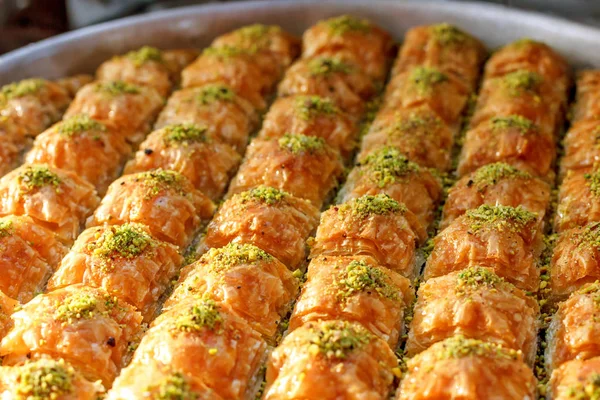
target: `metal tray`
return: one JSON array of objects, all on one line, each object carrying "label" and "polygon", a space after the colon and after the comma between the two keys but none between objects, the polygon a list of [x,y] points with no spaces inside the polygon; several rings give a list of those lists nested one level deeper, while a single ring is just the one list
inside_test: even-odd
[{"label": "metal tray", "polygon": [[298,34],[320,19],[345,13],[349,13],[370,18],[391,32],[400,41],[406,30],[415,25],[439,22],[448,22],[458,25],[484,41],[490,49],[521,37],[526,37],[545,41],[566,57],[574,67],[592,66],[600,67],[600,30],[564,20],[530,12],[519,11],[501,6],[476,3],[427,2],[423,3],[368,0],[307,0],[303,1],[256,1],[186,7],[117,20],[78,30],[33,44],[0,57],[0,84],[34,76],[56,78],[71,74],[93,71],[101,62],[114,55],[145,45],[152,45],[164,48],[191,47],[205,47],[215,36],[245,24],[256,23],[278,24],[290,31]]}]

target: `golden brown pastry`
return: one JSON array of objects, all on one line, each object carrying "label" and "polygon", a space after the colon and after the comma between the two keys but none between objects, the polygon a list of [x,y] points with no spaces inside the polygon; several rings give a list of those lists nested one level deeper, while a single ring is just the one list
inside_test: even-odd
[{"label": "golden brown pastry", "polygon": [[477,87],[481,66],[487,55],[484,45],[478,40],[469,34],[452,25],[444,23],[433,25],[419,26],[411,28],[406,34],[393,70],[393,75],[401,74],[419,66],[438,69],[445,74],[460,80],[468,87],[470,92],[474,92]]},{"label": "golden brown pastry", "polygon": [[134,223],[126,223],[122,225],[108,225],[90,228],[81,233],[70,252],[65,256],[56,272],[52,277],[48,285],[48,291],[79,283],[104,289],[111,295],[136,307],[148,322],[155,316],[161,297],[167,290],[176,276],[183,261],[183,257],[179,255],[177,247],[153,237],[146,226]]},{"label": "golden brown pastry", "polygon": [[600,163],[600,137],[598,129],[600,126],[600,121],[596,119],[590,119],[588,120],[583,120],[573,123],[563,139],[564,155],[560,161],[560,173],[561,177],[565,177],[569,170],[573,170],[578,172],[585,171],[592,169],[595,165]]},{"label": "golden brown pastry", "polygon": [[361,151],[357,159],[362,159],[374,151],[383,147],[394,147],[410,160],[423,167],[434,168],[447,172],[451,167],[451,151],[453,144],[453,132],[428,106],[424,106],[412,109],[389,110],[378,114],[362,141]]},{"label": "golden brown pastry", "polygon": [[404,377],[397,394],[396,400],[448,400],[452,399],[471,400],[493,399],[502,400],[535,400],[537,382],[532,372],[525,363],[520,351],[509,349],[496,344],[456,336],[437,343],[408,361],[408,372]]},{"label": "golden brown pastry", "polygon": [[416,261],[416,245],[426,239],[427,235],[414,216],[405,206],[385,194],[381,194],[374,196],[367,195],[351,200],[347,203],[332,206],[322,214],[320,223],[316,233],[315,239],[311,246],[311,258],[322,256],[339,256],[364,255],[372,257],[380,264],[410,279],[415,277],[419,265]]},{"label": "golden brown pastry", "polygon": [[93,186],[74,173],[62,170],[43,164],[30,164],[19,167],[0,179],[0,216],[15,215],[25,215],[30,217],[38,224],[56,233],[60,240],[66,243],[71,243],[77,236],[86,219],[99,204],[99,199]]},{"label": "golden brown pastry", "polygon": [[36,137],[32,149],[26,154],[25,161],[30,164],[43,163],[68,171],[75,173],[96,187],[99,194],[103,195],[111,182],[116,179],[126,158],[131,154],[131,147],[127,142],[124,135],[110,124],[93,120],[86,115],[75,115],[56,124]]},{"label": "golden brown pastry", "polygon": [[156,364],[167,366],[187,377],[193,377],[198,382],[209,387],[221,398],[248,400],[254,399],[260,385],[259,372],[266,356],[267,345],[258,333],[251,328],[243,319],[237,316],[226,306],[210,300],[192,298],[177,305],[157,318],[143,338],[133,357],[132,366]]},{"label": "golden brown pastry", "polygon": [[163,128],[169,125],[186,124],[195,124],[204,128],[209,136],[233,147],[242,154],[245,150],[249,136],[258,124],[258,115],[250,103],[239,96],[229,87],[221,83],[214,83],[195,88],[182,89],[173,93],[159,117],[155,125],[156,129]]},{"label": "golden brown pastry", "polygon": [[215,206],[209,198],[195,188],[186,177],[175,171],[158,169],[145,172],[123,176],[111,184],[105,196],[93,215],[88,221],[87,226],[91,227],[105,224],[118,225],[128,222],[134,222],[141,223],[147,226],[155,237],[183,248],[191,242],[203,222],[209,219],[215,210]]},{"label": "golden brown pastry", "polygon": [[339,109],[331,99],[315,96],[299,95],[276,99],[266,115],[259,135],[261,139],[279,138],[290,132],[323,138],[332,147],[339,151],[343,158],[347,160],[354,150],[358,133],[358,127],[353,117]]},{"label": "golden brown pastry", "polygon": [[394,43],[390,34],[368,20],[349,15],[343,15],[320,21],[305,31],[303,37],[303,57],[309,58],[324,55],[330,55],[342,52],[347,52],[355,56],[361,69],[374,79],[380,81],[385,81],[389,65],[393,56]]},{"label": "golden brown pastry", "polygon": [[6,295],[0,290],[0,340],[4,337],[7,332],[12,328],[13,322],[11,316],[16,308],[19,304],[18,301],[11,298]]},{"label": "golden brown pastry", "polygon": [[273,338],[280,322],[290,310],[299,290],[299,280],[278,260],[271,255],[253,245],[232,243],[218,249],[212,249],[205,253],[200,260],[184,268],[173,294],[165,304],[165,309],[172,308],[186,299],[200,297],[213,299],[220,304],[225,304],[235,313],[246,320],[253,329],[269,338]]},{"label": "golden brown pastry", "polygon": [[285,97],[295,95],[313,95],[331,99],[339,108],[358,119],[362,116],[367,101],[371,100],[377,93],[377,86],[372,79],[348,58],[343,58],[337,55],[323,57],[303,58],[292,65],[287,71],[278,89],[278,96]]},{"label": "golden brown pastry", "polygon": [[6,118],[0,117],[0,176],[2,176],[18,166],[21,158],[21,154],[23,150],[27,145],[28,141],[24,134],[24,129],[16,125],[16,122],[14,118]]},{"label": "golden brown pastry", "polygon": [[267,363],[265,400],[300,400],[309,399],[332,400],[358,400],[366,399],[381,400],[386,399],[390,393],[395,374],[399,374],[398,361],[386,342],[372,334],[359,324],[339,321],[309,322],[287,335],[279,347],[274,350]]},{"label": "golden brown pastry", "polygon": [[17,400],[26,399],[78,400],[96,400],[105,391],[100,383],[93,383],[84,378],[69,364],[62,359],[54,359],[45,357],[34,361],[26,362],[25,364],[11,367],[0,367],[0,398]]},{"label": "golden brown pastry", "polygon": [[597,121],[600,116],[600,70],[584,70],[577,73],[576,90],[576,97],[571,112],[571,123],[574,124],[585,121]]},{"label": "golden brown pastry", "polygon": [[405,350],[408,356],[412,356],[425,350],[435,343],[460,334],[466,338],[483,340],[522,352],[525,361],[532,366],[536,354],[539,308],[536,299],[496,275],[491,269],[480,267],[472,267],[431,279],[421,284],[418,292]]},{"label": "golden brown pastry", "polygon": [[142,317],[133,307],[115,298],[102,290],[79,285],[74,285],[37,296],[12,315],[14,326],[0,343],[0,353],[3,357],[3,365],[17,365],[28,360],[36,360],[45,356],[56,358],[63,358],[85,377],[92,381],[101,380],[106,387],[110,385],[128,358],[129,346],[139,332]]},{"label": "golden brown pastry", "polygon": [[246,156],[236,176],[230,184],[229,195],[248,190],[262,185],[269,186],[285,191],[297,197],[308,200],[319,209],[337,184],[343,172],[343,163],[338,152],[325,143],[325,139],[299,134],[287,134],[280,138],[267,140],[255,139],[248,148]]},{"label": "golden brown pastry", "polygon": [[340,320],[359,323],[372,333],[386,341],[392,349],[396,347],[400,336],[404,331],[404,312],[415,296],[409,280],[375,262],[375,260],[367,256],[321,256],[311,260],[308,268],[307,279],[303,286],[301,294],[294,308],[289,324],[289,331],[293,331],[309,322],[316,322],[322,320]]},{"label": "golden brown pastry", "polygon": [[97,121],[108,121],[121,131],[128,141],[135,145],[139,144],[150,130],[153,123],[164,103],[164,98],[153,88],[131,84],[121,81],[97,81],[88,84],[79,90],[73,101],[67,110],[64,117],[66,119],[76,115],[85,114]]},{"label": "golden brown pastry", "polygon": [[424,273],[425,280],[475,266],[488,267],[495,273],[520,289],[528,291],[536,291],[539,283],[539,272],[537,262],[543,246],[541,233],[537,219],[537,215],[520,207],[482,205],[476,209],[467,211],[464,215],[456,219],[434,239],[434,248],[428,259]]},{"label": "golden brown pastry", "polygon": [[231,243],[255,245],[278,259],[292,271],[302,266],[306,257],[306,240],[315,229],[319,222],[319,210],[306,200],[295,197],[290,194],[274,188],[263,186],[259,186],[253,189],[234,195],[223,203],[208,226],[201,246],[208,248],[219,248]]},{"label": "golden brown pastry", "polygon": [[543,223],[545,215],[550,203],[550,185],[546,182],[503,162],[499,162],[486,165],[467,175],[458,180],[450,189],[444,206],[442,220],[440,226],[441,230],[449,225],[453,220],[464,214],[468,210],[477,208],[482,205],[501,205],[514,207],[521,206],[526,210],[536,213],[539,221]]},{"label": "golden brown pastry", "polygon": [[61,260],[68,251],[68,247],[59,241],[55,233],[35,223],[33,219],[27,216],[20,216],[8,215],[0,219],[0,271],[0,292],[23,303],[28,302],[37,294],[42,292],[49,277],[53,274]]},{"label": "golden brown pastry", "polygon": [[219,200],[223,194],[228,183],[241,161],[239,154],[230,146],[211,135],[208,129],[204,125],[186,124],[175,124],[166,126],[151,133],[140,146],[133,159],[128,162],[123,174],[129,174],[160,169],[176,171],[187,178],[193,186],[214,201]]},{"label": "golden brown pastry", "polygon": [[550,398],[553,400],[567,400],[571,399],[590,400],[597,398],[600,394],[600,357],[596,357],[586,360],[573,360],[565,363],[553,371],[549,385],[550,391]]},{"label": "golden brown pastry", "polygon": [[547,370],[551,371],[566,362],[575,359],[583,360],[600,355],[600,343],[596,340],[600,334],[600,309],[598,300],[600,293],[600,284],[596,282],[584,286],[570,295],[566,301],[560,303],[547,330],[545,358]]},{"label": "golden brown pastry", "polygon": [[554,223],[554,231],[561,232],[573,228],[580,227],[592,222],[600,221],[600,168],[595,168],[587,173],[583,171],[569,171],[559,188],[558,201],[558,205]]},{"label": "golden brown pastry", "polygon": [[58,79],[55,82],[65,89],[71,98],[74,98],[77,92],[85,85],[93,81],[94,77],[88,74],[77,74]]}]

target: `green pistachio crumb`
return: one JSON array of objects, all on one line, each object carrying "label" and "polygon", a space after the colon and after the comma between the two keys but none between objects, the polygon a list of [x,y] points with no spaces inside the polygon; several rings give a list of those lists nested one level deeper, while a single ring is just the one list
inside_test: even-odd
[{"label": "green pistachio crumb", "polygon": [[42,79],[37,79],[27,79],[17,82],[3,86],[0,90],[0,103],[13,99],[19,98],[25,96],[36,93],[45,86],[45,81]]},{"label": "green pistachio crumb", "polygon": [[3,218],[0,222],[0,238],[2,238],[7,237],[12,235],[13,227],[13,223],[11,219]]},{"label": "green pistachio crumb", "polygon": [[94,120],[88,116],[83,114],[81,115],[76,115],[67,119],[62,121],[59,125],[57,130],[59,134],[69,137],[86,132],[95,131],[100,131],[104,132],[107,129],[105,125],[99,122]]},{"label": "green pistachio crumb", "polygon": [[28,190],[32,190],[36,188],[40,188],[49,185],[58,188],[61,183],[60,177],[54,172],[50,171],[48,167],[41,165],[28,165],[18,176],[18,180],[20,184],[25,186]]},{"label": "green pistachio crumb", "polygon": [[235,266],[245,264],[255,264],[263,262],[271,262],[275,258],[263,250],[251,244],[246,244],[230,243],[222,248],[215,248],[211,249],[201,257],[201,261],[206,263],[212,271],[217,273]]},{"label": "green pistachio crumb", "polygon": [[569,387],[566,391],[569,398],[576,400],[600,400],[600,374],[596,373],[593,373],[588,376],[581,382],[576,385]]},{"label": "green pistachio crumb", "polygon": [[149,398],[157,400],[195,400],[199,399],[199,395],[191,390],[191,388],[185,377],[182,373],[176,372],[164,378],[155,385],[150,386],[147,390],[147,394],[157,393]]},{"label": "green pistachio crumb", "polygon": [[396,201],[386,194],[379,194],[374,196],[370,195],[366,195],[359,198],[353,199],[341,205],[332,207],[339,209],[339,212],[344,213],[350,212],[354,215],[358,216],[362,218],[366,218],[372,215],[383,215],[399,213],[405,213],[407,210],[405,205]]},{"label": "green pistachio crumb", "polygon": [[56,310],[54,316],[57,321],[70,322],[75,320],[92,318],[98,310],[98,304],[97,299],[86,293],[77,293],[71,295],[65,299],[63,301]]},{"label": "green pistachio crumb", "polygon": [[234,91],[226,85],[220,84],[210,84],[202,87],[198,89],[196,93],[195,98],[197,102],[203,105],[207,105],[211,104],[215,102],[229,102],[234,100],[236,96]]},{"label": "green pistachio crumb", "polygon": [[206,142],[207,138],[206,134],[208,129],[204,126],[200,126],[195,124],[187,123],[185,124],[174,124],[164,127],[165,134],[164,139],[167,144],[175,143],[180,144],[187,144],[193,142]]},{"label": "green pistachio crumb", "polygon": [[326,142],[323,138],[313,136],[309,136],[301,134],[290,134],[288,133],[281,137],[278,141],[280,148],[287,150],[294,154],[307,153],[311,154],[320,152],[324,150]]},{"label": "green pistachio crumb", "polygon": [[517,360],[522,352],[506,348],[500,345],[479,340],[472,339],[468,339],[460,335],[445,340],[442,343],[441,348],[437,354],[438,359],[444,360],[447,359],[456,359],[468,357],[476,357],[499,358],[511,360]]},{"label": "green pistachio crumb", "polygon": [[587,181],[587,185],[594,196],[600,196],[600,169],[597,170],[595,170],[591,173],[586,173],[583,178]]},{"label": "green pistachio crumb", "polygon": [[50,360],[43,359],[38,361],[28,363],[18,367],[17,385],[15,390],[18,400],[54,400],[65,394],[71,393],[73,389],[73,379],[75,375],[74,369],[66,364],[63,360]]},{"label": "green pistachio crumb", "polygon": [[331,116],[339,113],[340,112],[334,102],[330,99],[317,96],[298,96],[295,100],[295,112],[304,120],[310,120],[321,115]]},{"label": "green pistachio crumb", "polygon": [[415,134],[411,136],[416,136],[419,134],[434,134],[437,127],[443,123],[437,116],[430,114],[424,115],[418,112],[413,112],[408,115],[397,114],[392,125],[389,128],[390,134],[401,133],[405,133]]},{"label": "green pistachio crumb", "polygon": [[234,33],[242,37],[246,37],[250,39],[259,39],[270,33],[276,33],[281,32],[281,27],[273,25],[255,24],[251,25],[245,26],[234,31]]},{"label": "green pistachio crumb", "polygon": [[480,189],[489,186],[497,185],[500,181],[507,179],[526,179],[531,178],[531,175],[505,163],[499,162],[497,163],[489,164],[478,169],[474,174],[472,179],[468,183],[469,186],[474,185]]},{"label": "green pistachio crumb", "polygon": [[380,189],[396,182],[406,176],[420,171],[420,167],[415,163],[411,161],[397,149],[393,147],[386,146],[370,154],[363,160],[356,164],[358,167],[363,169],[371,181],[376,183]]},{"label": "green pistachio crumb", "polygon": [[525,37],[508,44],[507,47],[513,47],[518,48],[533,45],[538,45],[542,43],[531,38]]},{"label": "green pistachio crumb", "polygon": [[309,341],[309,353],[315,356],[320,354],[330,359],[345,359],[353,352],[361,348],[372,340],[372,335],[365,329],[358,325],[340,321],[334,322],[327,322],[311,329]]},{"label": "green pistachio crumb", "polygon": [[247,49],[235,46],[227,45],[216,47],[209,47],[203,50],[203,55],[215,57],[226,60],[228,59],[237,57],[241,55],[247,55],[252,53],[251,49]]},{"label": "green pistachio crumb", "polygon": [[463,43],[472,38],[470,36],[459,29],[455,26],[447,23],[443,23],[434,25],[430,28],[436,41],[442,45],[447,45]]},{"label": "green pistachio crumb", "polygon": [[525,70],[520,70],[506,74],[499,78],[501,84],[508,92],[511,97],[518,97],[524,92],[536,92],[543,80],[543,78],[537,73]]},{"label": "green pistachio crumb", "polygon": [[108,94],[113,96],[117,96],[127,94],[139,94],[141,89],[137,86],[123,81],[111,81],[109,82],[100,82],[96,84],[95,89],[96,91]]},{"label": "green pistachio crumb", "polygon": [[370,32],[371,28],[371,24],[368,20],[348,15],[337,16],[339,17],[330,18],[322,22],[329,28],[329,30],[332,35],[341,36],[349,32],[357,32],[366,33]]},{"label": "green pistachio crumb", "polygon": [[511,115],[507,117],[491,117],[492,128],[494,131],[498,131],[512,129],[518,129],[521,134],[524,135],[532,131],[536,131],[537,129],[535,124],[530,120],[526,118],[519,115]]},{"label": "green pistachio crumb", "polygon": [[466,216],[471,221],[470,230],[477,231],[485,226],[490,226],[496,229],[506,228],[514,231],[518,231],[524,228],[530,223],[536,220],[537,214],[526,210],[520,206],[516,207],[497,205],[498,206],[483,205],[475,209],[467,211]]},{"label": "green pistachio crumb", "polygon": [[395,301],[399,299],[399,290],[390,283],[390,279],[381,269],[374,267],[363,261],[352,260],[342,271],[338,282],[339,292],[339,297],[345,299],[359,292],[376,292],[381,296]]},{"label": "green pistachio crumb", "polygon": [[459,293],[471,288],[475,288],[485,286],[493,288],[505,281],[502,278],[498,277],[495,273],[488,269],[480,267],[470,267],[460,272],[457,277],[457,290]]},{"label": "green pistachio crumb", "polygon": [[122,225],[110,226],[106,227],[96,240],[88,244],[88,248],[95,257],[114,259],[116,257],[131,259],[139,256],[146,251],[157,247],[159,243],[144,229],[142,225],[134,223],[126,223]]},{"label": "green pistachio crumb", "polygon": [[427,93],[436,85],[443,82],[447,81],[448,79],[447,75],[438,70],[434,68],[424,67],[416,67],[410,74],[410,81],[415,87],[419,93],[423,94]]},{"label": "green pistachio crumb", "polygon": [[176,328],[181,331],[190,332],[199,331],[205,329],[214,330],[217,325],[223,322],[223,318],[220,313],[217,305],[213,300],[207,299],[202,299],[189,308],[185,313],[178,317],[175,323]]},{"label": "green pistachio crumb", "polygon": [[335,58],[323,57],[318,57],[311,59],[308,63],[308,67],[311,74],[315,76],[325,76],[338,73],[347,74],[352,71],[352,67],[348,64],[340,60]]},{"label": "green pistachio crumb", "polygon": [[257,201],[261,202],[270,206],[274,205],[280,202],[290,195],[286,192],[272,187],[264,186],[260,186],[239,194],[239,197],[243,203],[250,201]]},{"label": "green pistachio crumb", "polygon": [[277,26],[258,24],[248,25],[233,32],[232,33],[235,39],[236,46],[247,50],[251,53],[255,53],[264,50],[268,50],[272,42],[272,35],[281,32],[281,28]]},{"label": "green pistachio crumb", "polygon": [[141,182],[148,190],[147,195],[147,199],[150,199],[156,196],[164,190],[171,190],[181,195],[185,195],[185,191],[183,187],[185,181],[185,177],[181,173],[170,170],[157,169],[136,174],[133,178],[135,182]]},{"label": "green pistachio crumb", "polygon": [[145,63],[150,62],[157,62],[162,63],[163,61],[162,51],[154,47],[148,46],[144,46],[137,50],[131,51],[126,54],[126,57],[132,61],[135,65],[139,66]]},{"label": "green pistachio crumb", "polygon": [[594,222],[588,224],[582,228],[580,232],[575,233],[575,239],[579,243],[579,247],[590,246],[596,249],[600,249],[600,222]]}]

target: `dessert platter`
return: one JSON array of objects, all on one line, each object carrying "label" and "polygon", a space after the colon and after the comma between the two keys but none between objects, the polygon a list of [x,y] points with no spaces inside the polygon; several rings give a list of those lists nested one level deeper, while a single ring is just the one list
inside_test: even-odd
[{"label": "dessert platter", "polygon": [[474,3],[305,2],[261,2],[188,8],[120,20],[70,33],[0,57],[0,210],[0,399],[311,400],[467,400],[600,399],[600,68],[600,53],[587,51],[600,45],[600,31],[540,15]]}]

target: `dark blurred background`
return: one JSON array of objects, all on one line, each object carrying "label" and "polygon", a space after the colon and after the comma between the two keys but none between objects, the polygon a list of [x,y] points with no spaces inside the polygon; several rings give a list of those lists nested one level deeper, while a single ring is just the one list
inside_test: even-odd
[{"label": "dark blurred background", "polygon": [[[55,0],[0,0],[0,54],[39,40],[64,32],[108,20],[130,15],[157,11],[164,9],[196,4],[243,0]],[[572,19],[583,23],[600,26],[600,0],[487,0],[486,2],[504,5],[510,7],[540,11]],[[392,1],[428,1],[426,0],[387,0]],[[460,0],[444,0],[448,1],[462,1]]]}]

